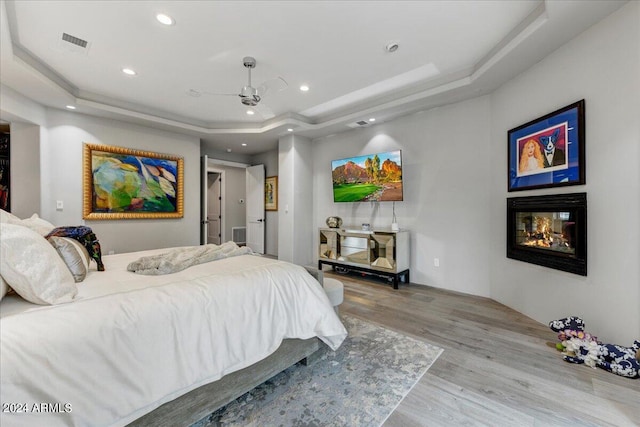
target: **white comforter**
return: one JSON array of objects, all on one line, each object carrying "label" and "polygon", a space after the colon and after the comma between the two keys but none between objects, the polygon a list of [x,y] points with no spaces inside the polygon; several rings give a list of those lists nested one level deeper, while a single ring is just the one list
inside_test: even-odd
[{"label": "white comforter", "polygon": [[1,426],[55,426],[66,425],[95,426],[124,425],[174,398],[236,370],[249,366],[274,352],[285,338],[307,339],[316,336],[335,350],[347,335],[321,287],[302,267],[261,257],[245,255],[195,266],[174,274],[159,276],[142,276],[126,271],[127,264],[141,256],[158,254],[161,250],[103,257],[107,272],[91,271],[85,281],[79,284],[79,295],[73,303],[55,306],[35,306],[15,296],[5,297],[0,304],[0,372],[1,376],[0,397],[3,406],[0,421]]}]

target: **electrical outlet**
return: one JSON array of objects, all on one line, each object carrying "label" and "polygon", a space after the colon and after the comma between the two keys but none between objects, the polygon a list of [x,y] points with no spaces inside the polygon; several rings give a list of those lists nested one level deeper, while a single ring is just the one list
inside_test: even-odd
[{"label": "electrical outlet", "polygon": [[439,258],[434,258],[433,262],[435,267],[439,267],[440,266],[440,262]]},{"label": "electrical outlet", "polygon": [[59,200],[57,201],[56,202],[56,210],[62,211],[64,206],[63,201]]}]

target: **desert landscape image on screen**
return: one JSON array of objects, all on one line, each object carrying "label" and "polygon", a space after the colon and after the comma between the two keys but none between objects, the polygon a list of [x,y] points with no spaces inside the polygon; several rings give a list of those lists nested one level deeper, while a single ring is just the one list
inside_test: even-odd
[{"label": "desert landscape image on screen", "polygon": [[332,173],[334,202],[386,201],[403,201],[401,150],[389,152],[359,156],[332,161]]}]

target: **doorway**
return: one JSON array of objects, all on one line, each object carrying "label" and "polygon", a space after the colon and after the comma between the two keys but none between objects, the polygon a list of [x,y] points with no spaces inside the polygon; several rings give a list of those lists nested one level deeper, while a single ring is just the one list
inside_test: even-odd
[{"label": "doorway", "polygon": [[210,244],[220,245],[222,240],[222,184],[222,172],[213,172],[207,171],[207,190],[208,194],[207,201],[207,218],[208,224],[207,243]]}]

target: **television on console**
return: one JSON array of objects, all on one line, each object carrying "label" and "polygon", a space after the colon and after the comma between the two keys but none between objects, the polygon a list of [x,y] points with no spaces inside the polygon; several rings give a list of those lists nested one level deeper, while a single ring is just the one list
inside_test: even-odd
[{"label": "television on console", "polygon": [[333,160],[331,164],[334,202],[392,201],[403,201],[402,167],[401,150],[392,151],[352,157],[343,159]]}]

